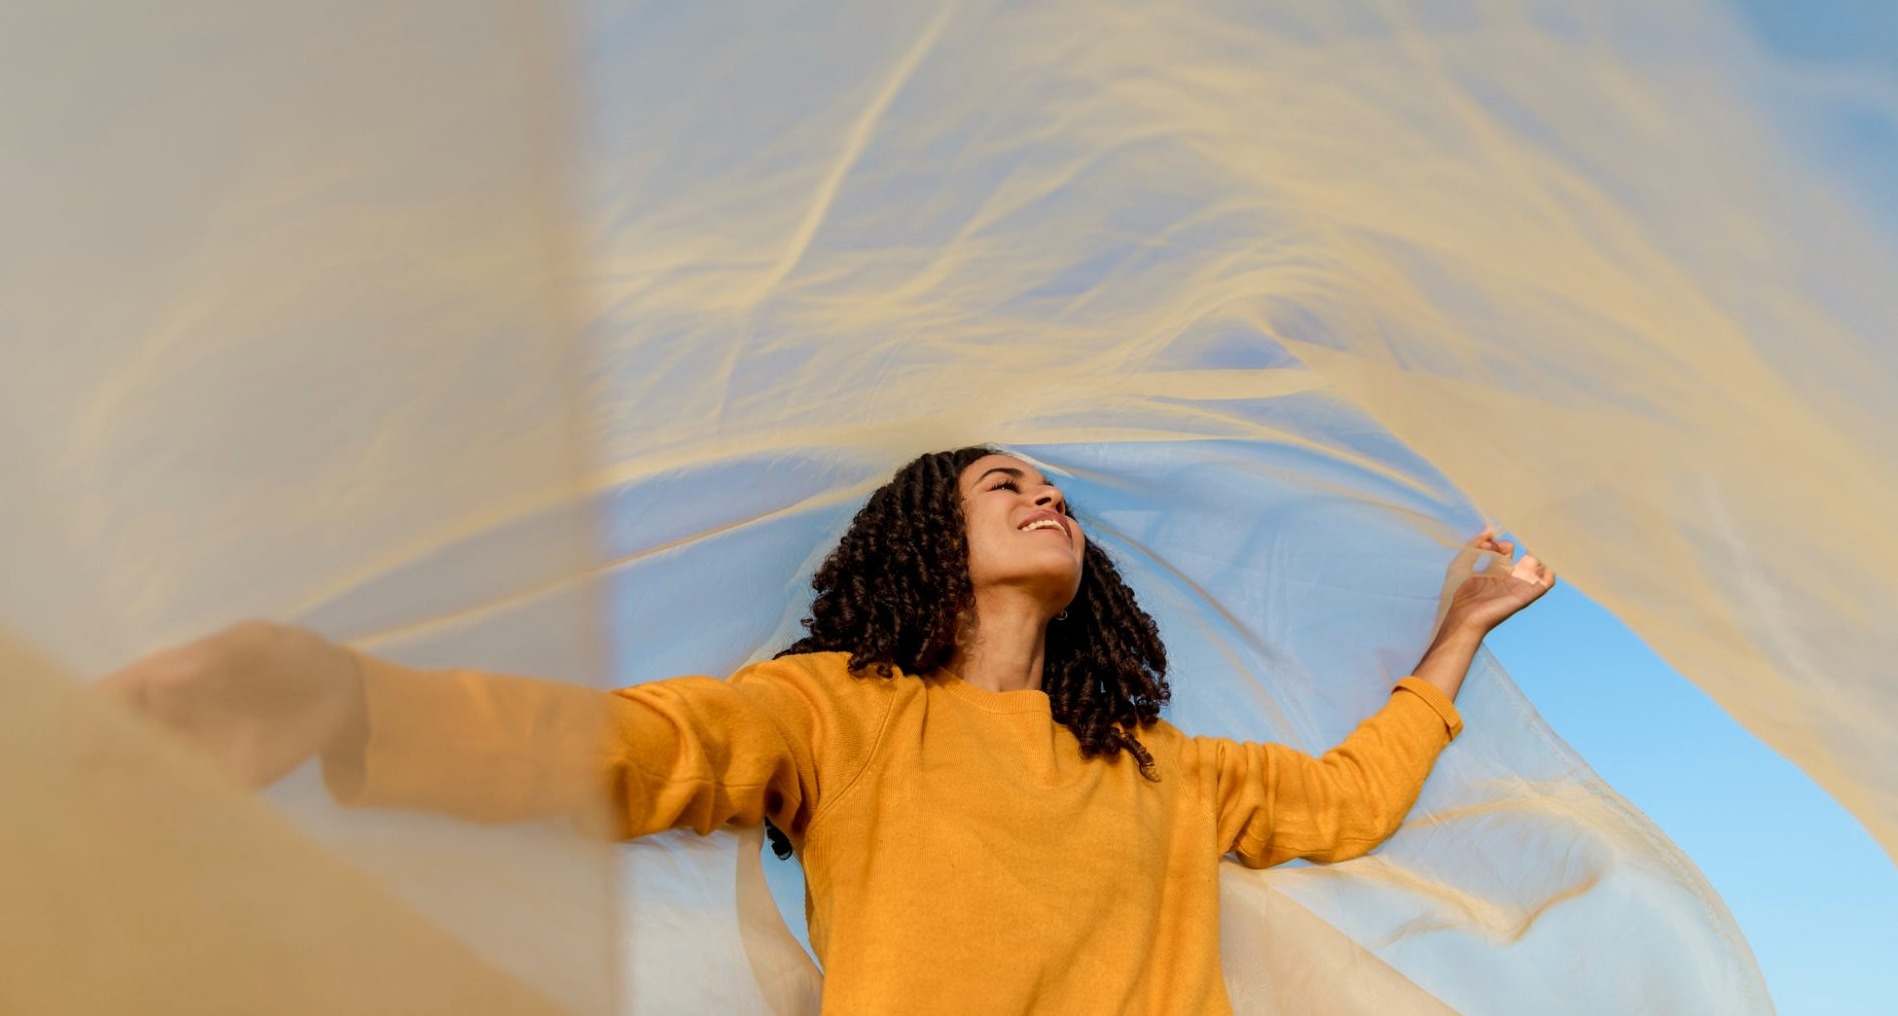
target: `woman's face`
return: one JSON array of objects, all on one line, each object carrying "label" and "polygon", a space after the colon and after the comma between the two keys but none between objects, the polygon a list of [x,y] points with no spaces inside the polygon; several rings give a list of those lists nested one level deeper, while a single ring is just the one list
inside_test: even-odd
[{"label": "woman's face", "polygon": [[1026,590],[1046,605],[1050,616],[1067,606],[1078,591],[1082,573],[1085,538],[1079,524],[1069,515],[1063,495],[1034,466],[1009,455],[988,455],[965,467],[959,481],[966,527],[971,581],[978,590],[1008,586]]}]

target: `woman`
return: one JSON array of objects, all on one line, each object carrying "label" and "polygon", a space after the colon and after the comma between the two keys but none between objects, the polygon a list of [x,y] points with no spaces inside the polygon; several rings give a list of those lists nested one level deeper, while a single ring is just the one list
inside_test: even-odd
[{"label": "woman", "polygon": [[[1455,590],[1433,644],[1383,707],[1321,759],[1278,745],[1188,736],[1157,717],[1169,694],[1159,633],[1105,554],[1087,540],[1060,493],[1031,463],[984,447],[920,456],[871,497],[816,577],[808,638],[725,681],[689,676],[615,691],[550,694],[544,683],[464,671],[423,673],[345,650],[310,633],[255,623],[143,662],[109,680],[111,688],[195,737],[244,780],[261,785],[320,753],[332,791],[347,803],[425,807],[494,821],[582,808],[604,787],[618,836],[769,821],[800,855],[807,877],[811,942],[825,968],[825,1013],[1133,1012],[1194,1014],[1230,1012],[1219,965],[1217,863],[1227,853],[1256,868],[1299,857],[1326,863],[1362,855],[1393,834],[1461,720],[1452,702],[1484,634],[1553,587],[1554,575],[1533,558],[1466,578]],[[604,705],[611,725],[604,753],[566,719]],[[1465,551],[1513,553],[1486,530]]]}]

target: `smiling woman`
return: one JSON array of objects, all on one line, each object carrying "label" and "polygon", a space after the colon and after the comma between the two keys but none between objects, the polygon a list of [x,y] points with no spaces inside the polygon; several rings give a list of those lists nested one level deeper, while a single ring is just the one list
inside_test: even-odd
[{"label": "smiling woman", "polygon": [[[806,869],[811,945],[825,966],[824,1011],[940,1013],[1127,1011],[1194,1014],[1232,1011],[1220,965],[1219,862],[1227,854],[1256,869],[1298,858],[1327,863],[1365,855],[1397,831],[1439,754],[1463,728],[1453,698],[1486,632],[1553,586],[1553,572],[1526,556],[1507,574],[1468,575],[1456,587],[1431,650],[1375,714],[1321,758],[1278,744],[1189,736],[1158,717],[1170,694],[1159,632],[1105,552],[1087,540],[1060,492],[1030,463],[982,446],[919,456],[871,496],[816,576],[806,638],[723,681],[691,675],[604,693],[473,671],[423,672],[334,646],[306,632],[254,624],[142,662],[108,680],[106,688],[230,760],[224,744],[267,745],[277,758],[242,757],[241,778],[262,783],[320,753],[331,791],[346,804],[419,808],[495,822],[591,811],[618,837],[767,823]],[[1466,545],[1464,559],[1514,550],[1484,533]],[[592,714],[608,723],[583,737]]]},{"label": "smiling woman", "polygon": [[1048,695],[1056,720],[1073,733],[1083,755],[1112,757],[1129,750],[1144,769],[1153,763],[1132,731],[1155,720],[1168,695],[1165,650],[1152,619],[1141,610],[1106,552],[1089,544],[1058,490],[1031,464],[983,446],[920,456],[873,494],[813,581],[816,594],[806,636],[786,652],[850,652],[852,669],[897,667],[914,674],[945,668],[978,688],[999,692],[1034,690]]}]

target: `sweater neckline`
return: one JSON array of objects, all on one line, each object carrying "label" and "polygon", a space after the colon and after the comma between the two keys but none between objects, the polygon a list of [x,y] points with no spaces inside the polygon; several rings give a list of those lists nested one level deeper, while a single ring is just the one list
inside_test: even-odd
[{"label": "sweater neckline", "polygon": [[1027,689],[999,692],[972,685],[945,667],[937,672],[936,677],[943,687],[954,696],[990,713],[1028,713],[1035,712],[1052,715],[1051,700],[1046,692],[1038,689]]}]

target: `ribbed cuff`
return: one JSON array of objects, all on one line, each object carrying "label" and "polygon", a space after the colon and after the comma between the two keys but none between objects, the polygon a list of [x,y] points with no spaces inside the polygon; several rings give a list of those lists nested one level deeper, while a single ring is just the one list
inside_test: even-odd
[{"label": "ribbed cuff", "polygon": [[323,778],[332,798],[342,805],[354,807],[412,806],[442,796],[443,784],[454,785],[456,770],[473,775],[492,751],[481,739],[493,725],[492,717],[448,675],[400,665],[349,648],[361,675],[368,731],[360,752],[326,754],[322,760]]},{"label": "ribbed cuff", "polygon": [[400,668],[346,647],[357,669],[362,685],[368,724],[365,738],[351,750],[335,751],[324,754],[321,759],[322,777],[333,800],[345,806],[358,807],[376,803],[368,785],[369,774],[384,767],[370,764],[371,757],[378,753],[377,733],[390,727],[389,685],[392,680],[399,687],[406,674]]},{"label": "ribbed cuff", "polygon": [[1420,697],[1441,717],[1447,728],[1450,740],[1454,741],[1464,728],[1462,718],[1451,698],[1434,685],[1416,676],[1406,676],[1399,681],[1393,691],[1406,690]]}]

